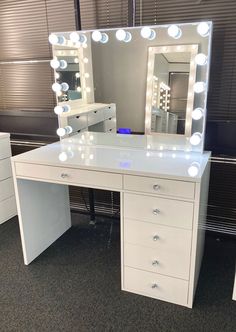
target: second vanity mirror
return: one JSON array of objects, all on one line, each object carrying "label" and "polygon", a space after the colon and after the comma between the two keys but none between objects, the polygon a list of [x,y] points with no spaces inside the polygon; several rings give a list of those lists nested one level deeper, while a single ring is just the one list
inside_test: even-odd
[{"label": "second vanity mirror", "polygon": [[[57,95],[57,103],[56,112],[59,116],[60,136],[71,135],[85,130],[90,131],[115,132],[120,128],[128,128],[135,134],[144,133],[153,136],[160,137],[161,146],[168,149],[172,148],[199,151],[203,150],[204,140],[206,107],[209,71],[212,25],[211,21],[172,25],[156,25],[158,26],[68,32],[51,34],[49,40],[53,45],[53,56],[55,75],[55,81],[53,89]],[[69,126],[65,119],[77,115],[77,120],[70,121]],[[77,125],[78,121],[85,123],[82,127]],[[64,60],[67,64],[67,68],[63,68]],[[67,132],[64,127],[70,127]]]}]

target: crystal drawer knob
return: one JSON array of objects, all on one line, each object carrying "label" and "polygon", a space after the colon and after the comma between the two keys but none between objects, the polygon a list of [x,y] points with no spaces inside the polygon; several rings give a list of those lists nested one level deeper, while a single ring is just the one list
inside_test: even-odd
[{"label": "crystal drawer knob", "polygon": [[160,210],[158,209],[154,209],[153,212],[154,215],[156,215],[160,214]]},{"label": "crystal drawer knob", "polygon": [[152,263],[153,266],[157,266],[159,264],[158,260],[153,260]]},{"label": "crystal drawer knob", "polygon": [[151,287],[153,288],[151,289],[155,289],[159,287],[158,286],[156,283],[153,283]]},{"label": "crystal drawer knob", "polygon": [[153,189],[156,191],[160,190],[160,186],[158,184],[154,184],[156,185],[153,185]]},{"label": "crystal drawer knob", "polygon": [[158,235],[154,235],[153,237],[153,241],[157,241],[159,238],[159,236]]},{"label": "crystal drawer knob", "polygon": [[63,179],[68,177],[68,174],[64,173],[62,173],[61,175],[61,179],[62,177]]}]

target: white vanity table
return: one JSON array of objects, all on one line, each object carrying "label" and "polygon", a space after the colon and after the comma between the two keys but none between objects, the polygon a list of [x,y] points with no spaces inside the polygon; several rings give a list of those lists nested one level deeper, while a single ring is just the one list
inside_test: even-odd
[{"label": "white vanity table", "polygon": [[71,227],[68,185],[105,189],[120,192],[121,200],[121,286],[124,290],[182,305],[192,307],[203,252],[204,238],[203,226],[206,213],[209,173],[209,153],[201,153],[174,151],[156,151],[157,142],[153,136],[130,136],[87,132],[68,138],[56,143],[13,157],[12,160],[22,243],[25,265],[30,263],[67,230]]}]

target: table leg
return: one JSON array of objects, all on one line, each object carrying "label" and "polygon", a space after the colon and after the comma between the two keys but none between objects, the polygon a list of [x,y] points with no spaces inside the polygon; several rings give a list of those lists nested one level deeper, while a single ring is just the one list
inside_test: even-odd
[{"label": "table leg", "polygon": [[20,179],[15,180],[15,187],[18,213],[24,259],[24,263],[27,265],[30,263],[46,249],[66,231],[71,227],[71,221],[68,186],[67,185],[57,184]]}]

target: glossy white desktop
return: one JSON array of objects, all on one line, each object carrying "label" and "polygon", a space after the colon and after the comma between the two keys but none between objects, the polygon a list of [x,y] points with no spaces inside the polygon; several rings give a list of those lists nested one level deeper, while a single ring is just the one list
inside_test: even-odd
[{"label": "glossy white desktop", "polygon": [[67,230],[71,227],[71,223],[68,185],[105,189],[120,192],[121,210],[121,286],[124,290],[182,305],[192,307],[203,252],[204,234],[203,226],[205,221],[207,202],[209,174],[209,161],[210,153],[205,153],[156,150],[156,140],[151,136],[135,136],[86,132],[47,146],[13,157],[12,162],[23,252],[25,264],[29,264]]}]

